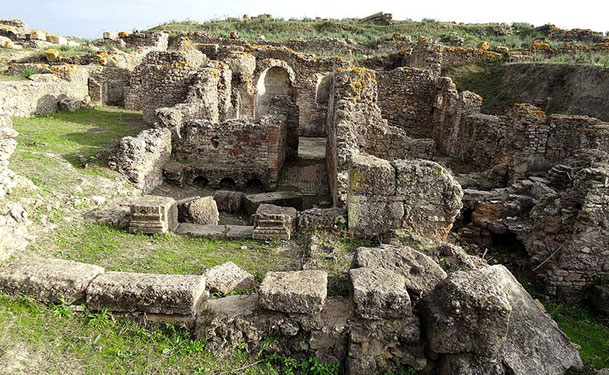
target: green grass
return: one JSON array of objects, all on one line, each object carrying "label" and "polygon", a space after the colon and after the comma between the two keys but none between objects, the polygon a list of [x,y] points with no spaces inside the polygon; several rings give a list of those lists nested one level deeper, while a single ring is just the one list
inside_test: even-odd
[{"label": "green grass", "polygon": [[73,312],[64,306],[48,308],[24,299],[15,299],[0,295],[0,373],[23,374],[185,374],[219,374],[242,368],[241,373],[251,375],[278,374],[271,364],[254,355],[237,350],[229,351],[225,356],[215,356],[205,349],[205,342],[195,339],[185,330],[171,325],[143,327],[129,320],[115,321],[105,313]]},{"label": "green grass", "polygon": [[0,81],[23,81],[28,79],[22,75],[0,75]]},{"label": "green grass", "polygon": [[[73,113],[59,113],[32,118],[17,118],[13,120],[15,129],[20,133],[17,139],[18,143],[18,152],[11,158],[11,166],[16,172],[33,180],[39,187],[49,190],[57,189],[64,178],[69,179],[74,176],[66,175],[59,170],[61,162],[45,154],[52,153],[67,161],[84,174],[109,176],[109,172],[106,168],[107,158],[111,147],[117,139],[129,135],[137,135],[145,126],[141,118],[141,113],[108,107],[102,107],[89,110],[79,110]],[[92,157],[96,158],[84,168],[80,159],[89,159]],[[41,168],[39,163],[43,164],[46,168]]]},{"label": "green grass", "polygon": [[600,318],[587,308],[579,305],[549,301],[543,301],[544,306],[561,329],[569,338],[573,342],[579,346],[578,350],[582,359],[585,363],[590,364],[597,368],[609,368],[609,320]]},{"label": "green grass", "polygon": [[465,64],[452,67],[442,72],[442,75],[450,77],[456,85],[459,91],[464,91],[466,90],[474,92],[483,97],[482,108],[482,112],[492,114],[502,114],[506,109],[511,107],[516,101],[515,97],[502,81],[505,70],[505,64],[497,62],[491,63],[477,63]]},{"label": "green grass", "polygon": [[277,249],[275,245],[249,240],[236,241],[206,239],[171,235],[160,235],[152,236],[129,233],[112,228],[88,223],[68,223],[60,220],[60,227],[41,238],[30,246],[27,251],[32,254],[68,259],[101,265],[112,271],[155,273],[199,274],[206,268],[231,261],[259,278],[269,271],[293,270],[298,268],[298,261],[301,255],[290,251]]},{"label": "green grass", "polygon": [[264,35],[267,40],[287,41],[300,38],[305,39],[311,39],[327,37],[338,38],[348,38],[364,44],[370,44],[381,38],[392,37],[395,33],[414,36],[423,35],[437,39],[453,32],[464,39],[464,47],[475,47],[480,41],[485,40],[490,42],[492,46],[505,45],[514,48],[529,48],[532,40],[542,35],[538,30],[521,26],[513,27],[506,24],[460,24],[430,20],[424,20],[420,22],[410,20],[396,21],[390,25],[362,21],[355,19],[325,19],[321,20],[309,19],[269,19],[243,20],[239,18],[229,18],[222,20],[213,20],[201,24],[194,22],[181,22],[171,21],[153,28],[147,31],[167,31],[175,33],[182,31],[195,31],[227,37],[231,31],[239,31],[241,39],[254,40],[260,35]]}]

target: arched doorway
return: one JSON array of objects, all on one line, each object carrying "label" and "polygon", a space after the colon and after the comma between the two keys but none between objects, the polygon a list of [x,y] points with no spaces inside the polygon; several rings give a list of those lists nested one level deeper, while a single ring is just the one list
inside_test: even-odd
[{"label": "arched doorway", "polygon": [[260,76],[257,83],[256,114],[256,118],[268,113],[271,109],[271,102],[274,97],[279,96],[287,96],[294,102],[296,92],[291,81],[289,73],[285,68],[278,66],[274,66],[264,71]]}]

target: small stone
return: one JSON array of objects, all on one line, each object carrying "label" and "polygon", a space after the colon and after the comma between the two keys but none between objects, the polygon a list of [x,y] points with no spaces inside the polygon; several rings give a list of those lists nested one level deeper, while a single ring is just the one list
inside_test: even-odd
[{"label": "small stone", "polygon": [[241,269],[235,264],[231,262],[226,262],[226,263],[210,268],[204,272],[208,290],[213,293],[216,292],[222,293],[226,295],[232,292],[236,289],[241,289],[245,291],[248,291],[256,287],[256,283],[254,277],[249,273]]}]

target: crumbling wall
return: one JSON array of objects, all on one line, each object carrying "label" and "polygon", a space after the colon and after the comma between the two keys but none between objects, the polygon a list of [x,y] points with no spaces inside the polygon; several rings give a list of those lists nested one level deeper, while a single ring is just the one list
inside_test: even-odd
[{"label": "crumbling wall", "polygon": [[257,121],[245,120],[232,120],[219,124],[207,121],[194,120],[182,127],[181,136],[175,147],[175,160],[183,165],[181,172],[187,181],[203,180],[212,185],[219,186],[224,179],[229,179],[232,183],[243,186],[254,180],[258,180],[270,189],[276,185],[286,156],[287,148],[288,115],[279,107],[275,107],[274,111],[262,117]]},{"label": "crumbling wall", "polygon": [[193,48],[188,41],[184,41],[183,47],[178,51],[167,52],[155,51],[148,53],[143,62],[133,72],[125,92],[125,106],[129,109],[142,109],[145,121],[151,123],[155,121],[155,110],[162,107],[171,107],[186,100],[189,91],[196,78],[199,67],[207,61],[206,56]]},{"label": "crumbling wall", "polygon": [[609,274],[609,254],[606,250],[609,239],[609,226],[606,219],[609,196],[607,192],[608,164],[608,153],[600,150],[582,149],[557,162],[543,178],[524,179],[506,188],[485,191],[466,190],[466,204],[471,213],[471,222],[459,231],[459,236],[466,242],[485,246],[492,245],[496,237],[511,233],[521,242],[528,254],[532,270],[537,276],[544,290],[548,295],[571,299],[580,299],[584,297],[584,290]]},{"label": "crumbling wall", "polygon": [[65,98],[73,99],[79,101],[87,101],[89,92],[88,87],[88,71],[77,65],[66,65],[51,68],[54,75],[50,76],[48,81],[6,81],[0,82],[0,111],[8,114],[12,116],[23,117],[27,117],[58,112],[58,102]]},{"label": "crumbling wall", "polygon": [[0,114],[0,261],[4,261],[16,251],[20,250],[26,247],[28,243],[28,232],[27,227],[30,223],[28,219],[28,215],[24,208],[18,203],[9,201],[6,197],[16,185],[14,172],[9,169],[9,159],[15,150],[17,143],[14,139],[18,134],[12,127],[12,122],[9,114]]},{"label": "crumbling wall", "polygon": [[121,139],[114,152],[109,159],[109,167],[123,174],[140,189],[146,194],[162,183],[163,171],[164,165],[169,161],[172,149],[171,138],[171,132],[167,129],[149,129],[143,131],[136,137],[125,137]]},{"label": "crumbling wall", "polygon": [[388,125],[386,120],[382,118],[382,113],[378,103],[376,76],[374,72],[364,68],[352,67],[347,69],[339,68],[334,75],[333,89],[328,104],[327,126],[329,135],[326,145],[326,160],[330,185],[335,205],[339,207],[343,206],[347,198],[349,173],[349,161],[355,154],[366,153],[391,160],[417,157],[430,158],[435,150],[434,140],[428,139],[412,139],[400,128]]}]

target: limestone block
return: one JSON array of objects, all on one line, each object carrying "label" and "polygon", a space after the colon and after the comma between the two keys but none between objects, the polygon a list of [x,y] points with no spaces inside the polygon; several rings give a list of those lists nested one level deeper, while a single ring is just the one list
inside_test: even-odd
[{"label": "limestone block", "polygon": [[82,101],[75,99],[70,98],[68,97],[64,97],[58,101],[58,108],[60,111],[69,112],[74,112],[82,107]]},{"label": "limestone block", "polygon": [[46,38],[47,41],[52,44],[61,46],[68,45],[68,39],[62,36],[51,35],[47,35]]},{"label": "limestone block", "polygon": [[112,32],[107,31],[103,32],[103,39],[107,39],[112,40],[116,39],[116,34],[113,32]]},{"label": "limestone block", "polygon": [[42,31],[38,30],[33,30],[30,35],[30,39],[33,40],[46,41],[46,33]]},{"label": "limestone block", "polygon": [[424,160],[395,160],[391,163],[395,166],[397,177],[396,195],[404,201],[404,219],[402,223],[402,227],[419,234],[442,240],[446,238],[456,217],[459,213],[462,207],[461,199],[463,195],[461,187],[448,170],[436,163]]},{"label": "limestone block", "polygon": [[59,60],[59,52],[55,49],[47,49],[45,52],[45,56],[48,62],[55,62]]},{"label": "limestone block", "polygon": [[248,214],[253,215],[261,204],[270,204],[285,207],[293,207],[301,211],[303,207],[303,199],[302,195],[295,192],[285,191],[277,191],[268,193],[252,194],[246,195],[243,201],[243,206]]},{"label": "limestone block", "polygon": [[104,272],[104,268],[98,266],[60,259],[30,258],[24,258],[13,262],[0,271],[0,293],[25,296],[44,303],[59,303],[62,297],[68,305],[84,299],[86,290],[93,279]]},{"label": "limestone block", "polygon": [[219,190],[214,193],[213,197],[216,202],[219,211],[223,212],[234,213],[238,213],[241,209],[243,200],[245,196],[245,193],[236,191],[231,191]]},{"label": "limestone block", "polygon": [[327,273],[319,270],[308,270],[304,271],[284,272],[269,272],[265,277],[260,287],[259,303],[266,309],[281,312],[292,313],[313,314],[322,310],[327,296]]},{"label": "limestone block", "polygon": [[395,172],[393,167],[389,161],[370,155],[363,155],[360,154],[352,156],[349,166],[349,190],[350,194],[359,195],[393,195],[395,192]]},{"label": "limestone block", "polygon": [[178,224],[176,203],[174,199],[169,197],[155,196],[147,195],[135,199],[131,204],[131,218],[129,227],[131,231],[136,231],[148,234],[160,234],[165,233],[176,228]]},{"label": "limestone block", "polygon": [[283,207],[267,204],[261,204],[258,208],[254,217],[254,226],[253,239],[264,239],[277,238],[287,240],[289,240],[292,232],[296,229],[298,211],[291,207]]},{"label": "limestone block", "polygon": [[406,316],[412,312],[410,300],[408,293],[405,287],[405,281],[404,277],[389,270],[382,269],[358,268],[349,270],[352,289],[352,296],[356,314],[362,318],[369,319],[380,319],[401,318]]},{"label": "limestone block", "polygon": [[350,194],[347,201],[348,221],[349,232],[361,236],[374,235],[382,233],[386,233],[393,229],[400,227],[402,219],[404,215],[404,206],[402,202],[383,198],[378,199],[370,198],[361,195],[355,196]]},{"label": "limestone block", "polygon": [[429,296],[423,299],[420,305],[424,316],[427,329],[429,348],[437,353],[474,353],[490,357],[498,355],[506,341],[512,309],[509,303],[507,291],[502,274],[492,267],[488,267],[480,270],[465,272],[458,271],[453,273],[439,284]]},{"label": "limestone block", "polygon": [[302,231],[318,229],[323,229],[327,230],[344,228],[347,222],[347,211],[343,208],[338,208],[329,208],[325,209],[319,208],[314,208],[300,212],[298,216],[298,230]]},{"label": "limestone block", "polygon": [[254,228],[253,226],[225,225],[203,225],[188,223],[180,223],[176,231],[177,234],[212,239],[236,239],[251,238]]},{"label": "limestone block", "polygon": [[215,200],[210,196],[206,197],[195,197],[182,200],[177,203],[178,209],[178,217],[180,222],[184,222],[205,225],[217,225],[219,221],[219,212]]},{"label": "limestone block", "polygon": [[392,271],[404,277],[406,289],[410,292],[413,298],[430,293],[440,281],[446,278],[446,273],[436,262],[426,255],[407,246],[382,245],[377,248],[357,248],[353,263],[355,267],[362,267],[374,269],[384,269]]},{"label": "limestone block", "polygon": [[207,288],[210,292],[218,292],[227,295],[236,289],[251,290],[256,287],[256,282],[253,276],[249,273],[243,270],[235,264],[231,262],[227,262],[223,264],[218,265],[206,270],[203,274],[206,278]]},{"label": "limestone block", "polygon": [[[441,282],[430,296],[424,299],[419,312],[425,326],[430,350],[440,353],[452,353],[444,359],[443,366],[450,369],[456,367],[469,368],[468,373],[488,373],[488,362],[477,363],[472,360],[484,358],[503,365],[504,373],[519,375],[536,374],[564,374],[572,370],[581,370],[582,362],[576,349],[547,313],[545,313],[504,266],[499,265],[466,272],[458,271],[450,274],[448,278]],[[464,367],[462,356],[451,354],[469,354],[471,361]]]},{"label": "limestone block", "polygon": [[206,298],[205,289],[205,277],[201,275],[147,274],[138,273],[108,272],[95,279],[87,289],[87,306],[93,310],[102,310],[106,308],[112,311],[131,312],[140,312],[161,314],[196,315],[202,301]]}]

